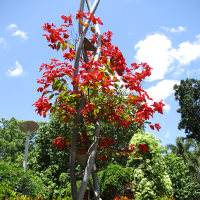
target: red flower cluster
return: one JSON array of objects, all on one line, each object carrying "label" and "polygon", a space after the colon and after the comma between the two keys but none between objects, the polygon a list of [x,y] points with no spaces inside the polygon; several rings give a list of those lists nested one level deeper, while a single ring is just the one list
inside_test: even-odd
[{"label": "red flower cluster", "polygon": [[37,100],[39,101],[36,101],[33,105],[37,106],[36,107],[36,112],[37,110],[38,114],[42,115],[43,113],[43,117],[46,117],[46,114],[51,107],[52,107],[52,103],[49,103],[46,97],[42,97]]},{"label": "red flower cluster", "polygon": [[155,123],[155,125],[150,125],[150,127],[153,131],[156,127],[157,131],[159,131],[161,127],[159,124],[160,123]]},{"label": "red flower cluster", "polygon": [[103,25],[103,24],[99,17],[97,18],[95,18],[95,17],[92,13],[88,12],[84,12],[78,11],[78,13],[76,15],[76,19],[82,20],[82,18],[84,18],[88,20],[93,22],[93,24],[98,24],[96,23]]},{"label": "red flower cluster", "polygon": [[149,150],[148,146],[146,145],[148,144],[139,144],[138,147],[140,150],[142,154]]},{"label": "red flower cluster", "polygon": [[98,146],[103,150],[106,148],[111,147],[115,142],[111,139],[107,137],[102,137],[99,142]]},{"label": "red flower cluster", "polygon": [[[70,148],[70,142],[66,140],[66,139],[62,137],[57,137],[59,138],[53,139],[53,143],[52,143],[56,148],[57,146],[61,149],[59,150],[66,150]],[[66,149],[63,148],[67,147],[66,148]]]},{"label": "red flower cluster", "polygon": [[79,136],[77,140],[80,142],[84,142],[88,141],[88,135],[86,133],[82,133],[82,136],[80,138]]},{"label": "red flower cluster", "polygon": [[55,145],[55,147],[59,146],[61,150],[63,150],[65,146],[65,143],[62,137],[57,137],[59,138],[53,139],[53,142],[54,140],[53,145]]}]

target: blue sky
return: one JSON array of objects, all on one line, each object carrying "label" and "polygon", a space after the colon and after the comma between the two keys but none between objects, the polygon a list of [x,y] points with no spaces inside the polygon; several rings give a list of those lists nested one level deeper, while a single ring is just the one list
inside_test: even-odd
[{"label": "blue sky", "polygon": [[[102,20],[104,25],[100,27],[102,33],[110,29],[114,34],[113,39],[113,43],[119,47],[126,59],[127,64],[134,62],[146,62],[153,68],[152,75],[147,81],[143,83],[149,94],[157,101],[163,99],[166,105],[163,115],[156,115],[152,121],[161,123],[162,128],[159,133],[155,131],[155,135],[162,140],[163,145],[170,143],[175,143],[175,138],[179,136],[184,136],[184,132],[176,129],[181,116],[176,111],[178,107],[178,102],[175,102],[173,92],[173,85],[180,82],[181,79],[190,78],[200,79],[200,28],[199,24],[200,14],[200,0],[134,0],[101,0],[96,13]],[[37,86],[36,79],[40,78],[41,74],[38,69],[42,62],[49,62],[50,58],[57,58],[57,53],[53,51],[47,46],[46,39],[42,36],[43,32],[41,26],[46,22],[54,23],[58,25],[62,22],[60,16],[70,14],[75,15],[79,7],[79,0],[59,0],[55,1],[51,0],[20,0],[16,1],[10,0],[1,0],[0,5],[0,92],[1,96],[0,101],[0,118],[4,117],[7,119],[14,117],[19,120],[28,120],[45,121],[45,119],[36,114],[32,105],[37,100],[40,95],[36,92]],[[154,132],[148,129],[146,131]]]}]

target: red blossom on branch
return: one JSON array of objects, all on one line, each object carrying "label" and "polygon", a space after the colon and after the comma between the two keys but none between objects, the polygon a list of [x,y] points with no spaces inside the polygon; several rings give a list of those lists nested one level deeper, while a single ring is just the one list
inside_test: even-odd
[{"label": "red blossom on branch", "polygon": [[[155,112],[163,113],[163,102],[154,102],[150,106],[148,102],[152,100],[147,93],[142,88],[141,82],[147,77],[151,76],[151,67],[146,63],[133,63],[128,67],[122,52],[118,48],[110,42],[113,34],[110,30],[101,35],[101,54],[98,61],[94,61],[95,53],[87,52],[88,62],[83,62],[83,58],[79,59],[80,64],[76,70],[70,63],[75,60],[76,48],[66,39],[70,36],[67,33],[68,29],[72,24],[72,16],[67,17],[63,15],[61,16],[65,23],[58,28],[53,24],[45,23],[43,28],[48,34],[44,34],[50,46],[54,49],[63,51],[63,60],[65,61],[60,62],[56,59],[51,59],[50,64],[42,63],[39,70],[43,72],[42,78],[36,81],[41,85],[37,90],[41,93],[41,97],[33,104],[36,108],[36,112],[45,117],[48,110],[52,113],[58,112],[60,117],[60,122],[71,122],[77,113],[77,106],[83,97],[85,98],[84,108],[79,112],[84,118],[84,123],[94,123],[101,111],[102,121],[127,128],[129,125],[136,122],[142,124],[149,121],[153,116]],[[102,24],[101,19],[88,12],[84,13],[79,11],[76,16],[76,20],[91,20],[93,24],[97,23]],[[99,140],[99,148],[104,149],[112,146],[116,143],[110,138],[104,137]],[[77,140],[83,143],[89,140],[87,133],[83,133]],[[64,141],[60,138],[54,141],[55,146],[63,147]],[[118,151],[130,153],[135,150],[135,146],[130,146],[130,149],[125,148]],[[140,144],[139,148],[142,154],[149,149],[147,146]],[[95,46],[97,42],[97,36],[93,34],[90,40]],[[150,128],[159,130],[161,126],[157,123],[154,125],[150,124]],[[72,90],[70,83],[79,89]],[[124,96],[122,91],[128,91]],[[90,26],[88,24],[84,26]]]}]

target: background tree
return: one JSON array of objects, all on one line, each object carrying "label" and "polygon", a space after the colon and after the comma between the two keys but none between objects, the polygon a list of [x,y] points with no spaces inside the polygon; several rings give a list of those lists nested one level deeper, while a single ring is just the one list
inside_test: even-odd
[{"label": "background tree", "polygon": [[193,180],[196,180],[197,184],[199,182],[200,178],[200,174],[199,170],[200,166],[200,160],[199,158],[200,154],[200,150],[199,143],[195,142],[195,140],[191,138],[187,139],[183,137],[178,137],[176,140],[176,145],[170,144],[169,144],[165,147],[168,149],[177,156],[182,158],[190,173],[191,177],[193,177]]},{"label": "background tree", "polygon": [[191,156],[191,148],[195,149],[196,144],[194,140],[195,139],[187,139],[183,137],[178,137],[176,140],[176,145],[170,144],[167,145],[166,148],[172,150],[170,151],[178,156],[183,158],[185,164],[187,163]]},{"label": "background tree", "polygon": [[70,127],[63,123],[60,123],[58,115],[51,115],[49,123],[41,123],[36,135],[35,140],[36,145],[34,150],[29,155],[28,168],[34,170],[37,176],[41,177],[47,186],[49,191],[48,195],[48,199],[54,199],[58,197],[63,195],[60,193],[62,189],[62,183],[61,179],[65,179],[65,185],[69,184],[69,150],[65,148],[61,152],[59,147],[55,148],[53,144],[53,139],[58,137],[62,137],[68,133],[72,132],[72,126]]},{"label": "background tree", "polygon": [[188,138],[192,138],[198,141],[200,141],[200,80],[192,79],[187,79],[185,80],[181,80],[180,85],[175,84],[177,85],[174,86],[175,94],[175,99],[180,102],[179,103],[179,109],[176,111],[181,114],[181,120],[179,123],[178,128],[180,129],[184,129],[186,134]]},{"label": "background tree", "polygon": [[188,199],[190,200],[195,199],[195,200],[199,198],[200,194],[200,186],[198,182],[196,182],[189,172],[188,168],[185,164],[182,158],[177,156],[173,153],[168,153],[163,157],[165,158],[165,162],[167,167],[166,170],[169,175],[172,184],[173,192],[173,197],[177,200],[184,199]]},{"label": "background tree", "polygon": [[[18,121],[13,117],[9,120],[7,120],[3,118],[0,121],[0,158],[1,158],[8,161],[15,162],[17,162],[16,161],[18,157],[21,161],[21,163],[22,165],[22,161],[20,158],[20,156],[23,160],[24,150],[25,152],[25,147],[26,133],[22,132],[19,127],[19,124],[23,121]],[[34,141],[32,140],[34,136],[34,132],[31,136],[30,145],[30,151],[32,150],[34,145]]]}]

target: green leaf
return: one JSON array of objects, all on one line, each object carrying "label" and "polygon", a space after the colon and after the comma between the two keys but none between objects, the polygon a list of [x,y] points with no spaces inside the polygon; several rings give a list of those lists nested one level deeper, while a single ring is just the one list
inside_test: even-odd
[{"label": "green leaf", "polygon": [[63,91],[60,96],[62,97],[67,95],[68,94],[67,91]]},{"label": "green leaf", "polygon": [[94,111],[94,115],[97,115],[100,111],[100,109],[99,108],[95,108]]},{"label": "green leaf", "polygon": [[73,44],[70,44],[69,47],[71,50],[73,48]]},{"label": "green leaf", "polygon": [[54,94],[52,94],[49,96],[49,100],[51,100],[54,96]]},{"label": "green leaf", "polygon": [[116,88],[118,88],[120,86],[116,83],[115,82],[113,86]]},{"label": "green leaf", "polygon": [[54,113],[56,111],[56,107],[52,107],[50,110],[50,113]]},{"label": "green leaf", "polygon": [[108,70],[110,74],[115,75],[113,69],[109,67],[108,66]]},{"label": "green leaf", "polygon": [[53,83],[52,87],[54,90],[58,90],[61,85],[61,84],[60,80],[56,79],[55,79]]},{"label": "green leaf", "polygon": [[93,27],[91,27],[91,30],[94,34],[95,32],[95,28]]},{"label": "green leaf", "polygon": [[57,51],[59,50],[61,46],[61,42],[58,42],[58,43],[56,47]]},{"label": "green leaf", "polygon": [[68,42],[67,41],[63,41],[65,42],[62,44],[62,51],[64,51],[67,47]]},{"label": "green leaf", "polygon": [[109,75],[106,71],[105,73],[104,71],[105,77],[109,77]]},{"label": "green leaf", "polygon": [[94,89],[91,91],[90,98],[92,98],[97,95],[98,91]]}]

